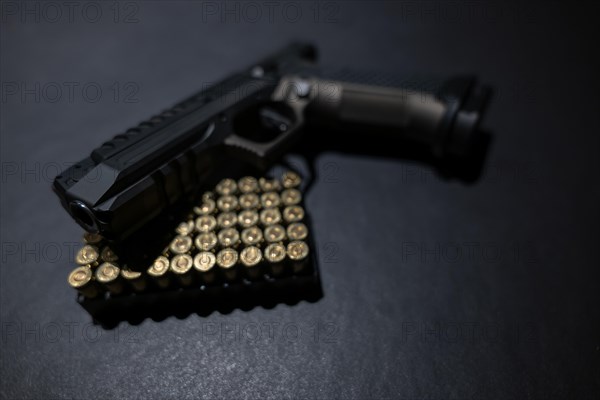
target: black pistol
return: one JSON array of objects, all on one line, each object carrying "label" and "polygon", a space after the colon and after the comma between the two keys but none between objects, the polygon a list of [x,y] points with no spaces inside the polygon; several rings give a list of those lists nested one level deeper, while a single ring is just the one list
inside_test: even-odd
[{"label": "black pistol", "polygon": [[231,159],[263,170],[291,149],[296,142],[305,140],[313,129],[323,128],[333,141],[379,141],[390,147],[406,142],[418,143],[437,158],[461,158],[469,153],[478,134],[478,125],[490,94],[490,88],[478,84],[474,77],[457,77],[441,81],[431,90],[407,82],[343,70],[331,72],[317,67],[317,49],[311,44],[295,43],[240,72],[235,74],[116,136],[91,152],[90,156],[62,172],[54,181],[54,189],[68,213],[89,233],[98,233],[111,242],[120,243],[146,228],[166,210],[196,196],[205,187],[219,181]]}]

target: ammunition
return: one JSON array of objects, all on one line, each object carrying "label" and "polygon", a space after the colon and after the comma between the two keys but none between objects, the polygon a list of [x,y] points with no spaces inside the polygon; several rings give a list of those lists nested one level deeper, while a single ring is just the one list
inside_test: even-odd
[{"label": "ammunition", "polygon": [[205,215],[197,218],[195,224],[196,230],[203,233],[208,232],[214,230],[217,225],[217,221],[214,216],[210,215]]},{"label": "ammunition", "polygon": [[204,200],[203,198],[203,203],[198,207],[194,207],[194,212],[198,215],[207,215],[212,213],[215,211],[216,205],[215,201],[209,198],[205,198]]},{"label": "ammunition", "polygon": [[170,265],[170,269],[175,273],[179,275],[185,274],[190,270],[193,265],[193,261],[191,256],[187,254],[178,254],[171,260]]},{"label": "ammunition", "polygon": [[260,220],[263,225],[267,226],[279,223],[281,220],[281,212],[276,208],[271,208],[269,209],[265,209],[261,211],[260,216]]},{"label": "ammunition", "polygon": [[297,173],[290,171],[283,173],[282,180],[282,184],[284,188],[291,188],[298,187],[301,183],[301,178]]},{"label": "ammunition", "polygon": [[232,247],[236,245],[239,241],[239,235],[238,231],[234,228],[227,228],[222,230],[218,234],[218,240],[220,245],[224,247]]},{"label": "ammunition", "polygon": [[76,255],[75,260],[77,264],[82,265],[91,265],[96,263],[99,257],[98,249],[94,246],[89,245],[85,245],[80,249]]},{"label": "ammunition", "polygon": [[243,230],[241,234],[241,239],[244,244],[249,245],[253,245],[257,244],[261,241],[262,241],[263,236],[262,232],[258,227],[254,226],[253,226]]},{"label": "ammunition", "polygon": [[285,238],[286,232],[284,228],[278,224],[267,226],[264,230],[264,234],[266,241],[271,243],[283,241]]},{"label": "ammunition", "polygon": [[301,260],[307,257],[309,250],[308,246],[305,241],[297,240],[289,243],[287,247],[287,253],[290,259],[296,261]]},{"label": "ammunition", "polygon": [[87,298],[91,298],[96,297],[99,293],[99,289],[95,281],[91,280],[93,275],[90,266],[79,266],[70,273],[68,279],[69,285],[74,288],[80,293]]},{"label": "ammunition", "polygon": [[121,275],[125,282],[136,292],[141,292],[145,290],[147,286],[145,276],[140,272],[127,269],[121,269]]},{"label": "ammunition", "polygon": [[118,260],[118,256],[107,246],[102,249],[100,257],[101,257],[102,261],[112,263],[117,261]]},{"label": "ammunition", "polygon": [[170,265],[169,260],[163,256],[159,256],[148,269],[147,273],[151,278],[154,283],[160,288],[165,288],[169,286],[170,282],[168,273]]},{"label": "ammunition", "polygon": [[267,261],[271,263],[277,263],[281,262],[285,259],[286,255],[286,249],[284,245],[280,243],[272,243],[265,248],[264,252],[264,256]]},{"label": "ammunition", "polygon": [[259,279],[263,275],[264,267],[260,263],[262,260],[262,251],[258,247],[254,246],[250,246],[245,248],[240,254],[240,260],[244,267],[244,274],[248,279],[253,280]]},{"label": "ammunition", "polygon": [[291,224],[287,227],[287,234],[290,240],[302,240],[306,238],[308,234],[308,230],[305,224],[304,224],[300,222],[296,222]]},{"label": "ammunition", "polygon": [[219,214],[217,217],[217,223],[219,227],[224,228],[229,228],[235,226],[236,223],[238,219],[236,214],[233,212],[226,212]]},{"label": "ammunition", "polygon": [[265,193],[261,195],[261,203],[264,208],[269,208],[278,207],[281,201],[280,197],[278,193],[273,191],[270,191]]},{"label": "ammunition", "polygon": [[122,280],[120,278],[120,269],[114,264],[110,262],[106,262],[101,264],[95,272],[96,281],[106,288],[110,293],[115,294],[119,294],[123,292],[124,288]]},{"label": "ammunition", "polygon": [[240,211],[238,218],[239,225],[244,228],[247,228],[257,223],[259,219],[259,216],[257,212],[253,210],[245,210],[241,212]]},{"label": "ammunition", "polygon": [[253,177],[248,176],[240,179],[238,183],[238,187],[241,193],[248,193],[257,192],[259,188],[258,181]]},{"label": "ammunition", "polygon": [[236,197],[231,195],[226,195],[219,197],[217,201],[217,207],[222,211],[227,212],[232,211],[236,209],[238,205],[238,201]]},{"label": "ammunition", "polygon": [[216,262],[224,276],[227,281],[232,281],[236,279],[237,275],[237,270],[238,269],[234,268],[238,260],[238,254],[236,250],[229,248],[225,248],[218,253],[216,257]]},{"label": "ammunition", "polygon": [[242,209],[254,209],[259,207],[260,203],[260,201],[258,195],[254,193],[244,193],[246,194],[242,194],[239,198],[239,203]]},{"label": "ammunition", "polygon": [[287,253],[288,257],[292,260],[290,267],[291,267],[291,272],[296,275],[301,273],[307,269],[308,263],[306,259],[309,252],[309,248],[306,242],[300,240],[296,240],[290,242],[287,247]]},{"label": "ammunition", "polygon": [[216,257],[216,262],[219,267],[223,268],[228,269],[232,267],[237,263],[238,257],[238,252],[231,248],[225,248],[218,253]]},{"label": "ammunition", "polygon": [[251,267],[257,265],[262,259],[262,255],[261,251],[258,247],[254,246],[250,246],[245,248],[244,248],[240,254],[240,259],[241,263],[247,267]]},{"label": "ammunition", "polygon": [[215,194],[213,192],[209,191],[203,193],[202,198],[203,201],[210,200],[214,200],[215,196]]},{"label": "ammunition", "polygon": [[218,238],[214,232],[206,232],[208,233],[203,233],[197,236],[195,240],[195,245],[198,250],[204,251],[208,251],[212,249],[216,246]]},{"label": "ammunition", "polygon": [[283,217],[286,222],[289,223],[301,221],[304,217],[304,210],[301,206],[295,205],[293,206],[288,206],[284,209],[283,213]]},{"label": "ammunition", "polygon": [[169,247],[170,251],[175,254],[180,254],[187,253],[191,249],[192,243],[192,239],[188,236],[179,235],[174,238]]},{"label": "ammunition", "polygon": [[216,278],[214,269],[213,268],[216,263],[216,256],[211,252],[201,252],[196,255],[194,259],[194,267],[200,274],[201,279],[206,283],[212,283]]},{"label": "ammunition", "polygon": [[190,221],[180,223],[176,229],[176,233],[180,235],[188,235],[192,233],[194,229],[195,225],[193,220],[188,220]]},{"label": "ammunition", "polygon": [[197,254],[194,259],[194,265],[195,269],[201,272],[207,272],[212,269],[216,262],[216,258],[213,252],[204,251]]},{"label": "ammunition", "polygon": [[281,199],[282,203],[286,206],[295,205],[300,203],[302,199],[302,196],[300,191],[296,189],[292,188],[284,190],[281,194]]},{"label": "ammunition", "polygon": [[286,250],[284,245],[280,243],[273,243],[266,247],[264,252],[264,256],[268,263],[269,263],[268,268],[269,273],[273,276],[279,276],[283,274],[285,267],[283,263],[286,256]]},{"label": "ammunition", "polygon": [[170,267],[171,271],[179,278],[180,282],[183,286],[190,286],[193,282],[193,275],[191,274],[191,270],[194,263],[192,257],[187,254],[178,254],[171,260]]},{"label": "ammunition", "polygon": [[259,180],[259,184],[261,188],[264,192],[275,191],[276,191],[280,189],[280,184],[278,180],[272,179],[260,178]]},{"label": "ammunition", "polygon": [[215,190],[221,195],[230,195],[235,193],[237,189],[237,185],[234,179],[223,179],[216,185]]},{"label": "ammunition", "polygon": [[86,244],[91,244],[89,245],[101,243],[100,242],[104,239],[101,235],[97,233],[93,233],[85,232],[83,236],[83,239]]}]

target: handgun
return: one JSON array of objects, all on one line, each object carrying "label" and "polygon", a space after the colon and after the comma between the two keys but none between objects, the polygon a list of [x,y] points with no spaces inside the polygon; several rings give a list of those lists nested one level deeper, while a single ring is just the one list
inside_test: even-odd
[{"label": "handgun", "polygon": [[358,73],[346,69],[330,70],[317,66],[317,47],[308,43],[294,43],[247,68],[195,94],[106,142],[92,151],[90,156],[65,170],[55,178],[53,187],[65,209],[78,224],[88,232],[101,234],[107,240],[119,243],[146,229],[168,210],[197,195],[204,188],[222,178],[233,161],[264,170],[299,144],[317,146],[323,137],[311,136],[313,132],[325,132],[328,142],[379,143],[386,148],[400,148],[406,143],[417,143],[437,159],[467,157],[480,132],[478,127],[490,95],[491,87],[479,84],[475,76],[459,76],[423,85],[389,75]]}]

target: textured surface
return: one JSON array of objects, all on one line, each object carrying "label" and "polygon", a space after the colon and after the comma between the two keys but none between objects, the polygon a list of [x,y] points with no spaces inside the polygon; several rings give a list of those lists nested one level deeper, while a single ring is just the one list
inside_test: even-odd
[{"label": "textured surface", "polygon": [[[597,9],[581,6],[567,10],[552,2],[547,7],[445,2],[373,2],[283,3],[270,15],[264,3],[258,3],[262,17],[236,3],[221,2],[121,3],[116,21],[113,2],[98,3],[104,12],[96,23],[81,15],[86,3],[79,3],[71,20],[67,9],[58,23],[49,8],[14,16],[3,2],[1,49],[2,94],[1,137],[2,174],[1,227],[1,398],[411,398],[437,399],[482,398],[595,398],[599,391],[598,226],[600,219],[598,86],[599,59],[591,38],[598,36]],[[430,168],[403,161],[329,153],[317,158],[318,181],[306,198],[319,244],[324,295],[321,301],[178,319],[147,320],[136,326],[124,323],[108,332],[94,326],[65,283],[80,230],[60,207],[49,186],[58,169],[76,161],[115,134],[294,38],[314,39],[321,48],[323,63],[368,70],[430,71],[439,74],[476,72],[499,91],[485,122],[495,139],[481,179],[471,186],[438,178]],[[297,19],[289,3],[303,10]],[[95,83],[103,89],[99,97],[94,94]]]}]

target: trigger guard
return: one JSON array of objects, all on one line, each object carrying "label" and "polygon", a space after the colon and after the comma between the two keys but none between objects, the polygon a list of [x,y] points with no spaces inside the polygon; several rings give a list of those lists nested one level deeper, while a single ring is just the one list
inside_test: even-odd
[{"label": "trigger guard", "polygon": [[310,101],[310,97],[302,96],[291,96],[290,89],[296,86],[290,84],[291,79],[285,78],[280,81],[278,86],[274,91],[271,97],[272,104],[285,108],[285,112],[290,112],[294,120],[287,130],[271,140],[263,142],[244,137],[236,133],[234,124],[234,132],[224,140],[225,147],[234,157],[238,157],[260,168],[266,168],[284,154],[296,141],[305,122],[304,111]]}]

